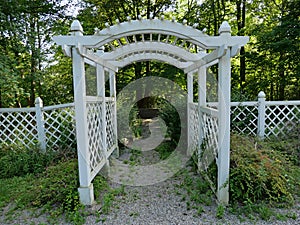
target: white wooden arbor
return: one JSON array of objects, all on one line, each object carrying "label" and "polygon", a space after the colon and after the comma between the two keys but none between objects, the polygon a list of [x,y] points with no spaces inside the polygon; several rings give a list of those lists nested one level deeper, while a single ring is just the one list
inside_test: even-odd
[{"label": "white wooden arbor", "polygon": [[[93,203],[94,199],[92,180],[104,165],[108,165],[109,156],[117,149],[115,73],[121,68],[134,62],[152,60],[163,61],[183,70],[187,74],[188,94],[188,112],[189,116],[188,135],[188,153],[197,150],[200,157],[202,141],[206,140],[208,150],[213,152],[218,168],[217,195],[218,201],[227,205],[229,198],[228,189],[230,146],[230,87],[231,69],[230,58],[238,54],[240,47],[245,45],[248,41],[248,37],[231,36],[231,28],[227,22],[223,22],[219,30],[219,36],[209,36],[197,29],[197,23],[193,26],[188,26],[186,21],[179,23],[174,20],[170,21],[159,18],[143,19],[139,16],[139,20],[131,20],[129,16],[126,22],[121,23],[117,20],[115,25],[106,24],[106,28],[102,30],[96,30],[94,35],[84,36],[81,24],[76,19],[71,26],[71,36],[57,36],[53,38],[55,42],[63,47],[65,54],[72,58],[73,62],[74,89],[76,128],[80,185],[79,189],[80,201],[84,204],[89,205]],[[208,67],[218,63],[218,104],[216,108],[209,108],[206,103],[206,72]],[[97,85],[97,96],[86,96],[85,63],[96,67]],[[198,103],[193,103],[193,81],[195,76],[197,78],[199,95]],[[105,76],[109,76],[110,84],[110,97],[105,97]],[[204,162],[199,156],[199,164],[203,164],[206,169],[209,160],[204,158]]]}]

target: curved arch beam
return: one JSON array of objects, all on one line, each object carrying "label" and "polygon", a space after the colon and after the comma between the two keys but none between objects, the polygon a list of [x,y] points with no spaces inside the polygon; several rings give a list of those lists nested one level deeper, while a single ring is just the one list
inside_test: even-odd
[{"label": "curved arch beam", "polygon": [[128,22],[124,22],[107,28],[102,30],[95,35],[87,36],[56,36],[52,39],[58,44],[63,46],[64,45],[75,46],[79,43],[84,46],[88,48],[98,48],[110,42],[123,37],[133,35],[155,33],[159,34],[172,35],[182,39],[188,41],[205,49],[214,49],[220,46],[225,45],[231,47],[236,45],[239,46],[244,46],[248,42],[249,38],[244,36],[230,36],[226,38],[219,36],[209,36],[198,30],[192,27],[181,24],[173,21],[153,19],[154,20],[136,20]]},{"label": "curved arch beam", "polygon": [[133,55],[127,57],[122,60],[118,61],[110,61],[111,63],[120,68],[124,67],[135,62],[139,61],[143,61],[154,60],[164,62],[174,66],[180,69],[183,69],[193,64],[191,63],[193,62],[181,62],[172,57],[162,54],[144,53],[143,54],[139,54]]},{"label": "curved arch beam", "polygon": [[147,41],[145,42],[141,42],[128,44],[118,48],[111,52],[107,52],[102,55],[102,58],[106,60],[111,60],[120,58],[125,57],[131,54],[144,51],[145,52],[164,52],[169,54],[167,55],[172,55],[185,61],[195,61],[199,60],[207,54],[205,53],[199,53],[195,54],[188,51],[183,48],[174,45],[161,42],[153,42]]}]

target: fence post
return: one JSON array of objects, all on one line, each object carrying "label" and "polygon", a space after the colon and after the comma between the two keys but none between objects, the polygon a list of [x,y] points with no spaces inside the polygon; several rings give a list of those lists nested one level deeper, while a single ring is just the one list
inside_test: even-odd
[{"label": "fence post", "polygon": [[38,141],[40,145],[42,151],[45,152],[46,150],[46,138],[44,126],[44,117],[42,109],[43,107],[43,102],[41,98],[39,96],[35,101],[36,119],[37,127],[38,137]]},{"label": "fence post", "polygon": [[193,73],[188,73],[187,76],[187,83],[188,95],[187,112],[187,121],[188,127],[187,132],[188,154],[191,155],[192,155],[192,153],[193,149],[189,149],[191,148],[191,138],[193,134],[190,133],[191,129],[190,109],[190,103],[193,103]]},{"label": "fence post", "polygon": [[265,114],[266,106],[265,102],[266,96],[264,92],[262,91],[260,91],[258,95],[258,112],[257,129],[257,134],[259,138],[263,139],[265,135]]}]

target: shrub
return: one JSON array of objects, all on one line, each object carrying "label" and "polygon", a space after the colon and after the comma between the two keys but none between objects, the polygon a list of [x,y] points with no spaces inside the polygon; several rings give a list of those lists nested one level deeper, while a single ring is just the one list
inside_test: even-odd
[{"label": "shrub", "polygon": [[260,201],[275,202],[280,202],[293,203],[293,195],[296,184],[295,175],[292,174],[296,171],[296,169],[292,162],[281,152],[275,150],[266,142],[257,141],[255,138],[249,138],[234,134],[231,138],[231,157],[230,180],[230,196],[231,202],[256,202]]},{"label": "shrub", "polygon": [[44,168],[51,164],[55,157],[57,153],[48,150],[47,154],[43,154],[38,148],[33,148],[29,149],[24,147],[9,146],[7,147],[2,147],[0,150],[0,178],[7,178],[15,176],[23,176],[30,173],[37,174],[43,172]]},{"label": "shrub", "polygon": [[33,204],[35,206],[40,206],[47,205],[51,206],[55,205],[60,206],[62,210],[71,211],[78,209],[79,205],[79,198],[77,189],[79,186],[78,171],[78,167],[77,160],[75,159],[64,162],[60,162],[55,165],[49,167],[40,175],[41,177],[39,185],[39,191]]}]

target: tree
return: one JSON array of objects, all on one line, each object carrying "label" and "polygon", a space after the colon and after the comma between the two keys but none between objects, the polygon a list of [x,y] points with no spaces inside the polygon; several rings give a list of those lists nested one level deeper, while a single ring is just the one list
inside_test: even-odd
[{"label": "tree", "polygon": [[272,100],[294,99],[299,98],[299,36],[300,38],[299,27],[299,0],[291,2],[286,0],[279,1],[265,2],[256,13],[258,19],[256,27],[252,29],[251,33],[255,35],[255,39],[252,39],[251,48],[252,49],[248,56],[248,74],[249,82],[247,82],[247,91],[255,90],[256,94],[259,90],[263,90],[267,93],[267,97]]},{"label": "tree", "polygon": [[[43,96],[41,73],[44,65],[47,61],[47,55],[49,52],[49,45],[52,34],[52,30],[56,25],[56,21],[60,18],[60,14],[64,8],[60,6],[60,1],[56,0],[38,0],[34,1],[26,0],[11,0],[0,2],[1,36],[0,40],[1,50],[8,56],[6,61],[11,61],[10,66],[0,71],[6,75],[0,77],[0,83],[6,83],[8,79],[13,80],[16,84],[15,88],[5,89],[1,85],[0,98],[2,107],[7,107],[13,105],[19,107],[28,105],[33,106],[36,96]],[[9,99],[5,99],[9,96],[15,96]]]}]

